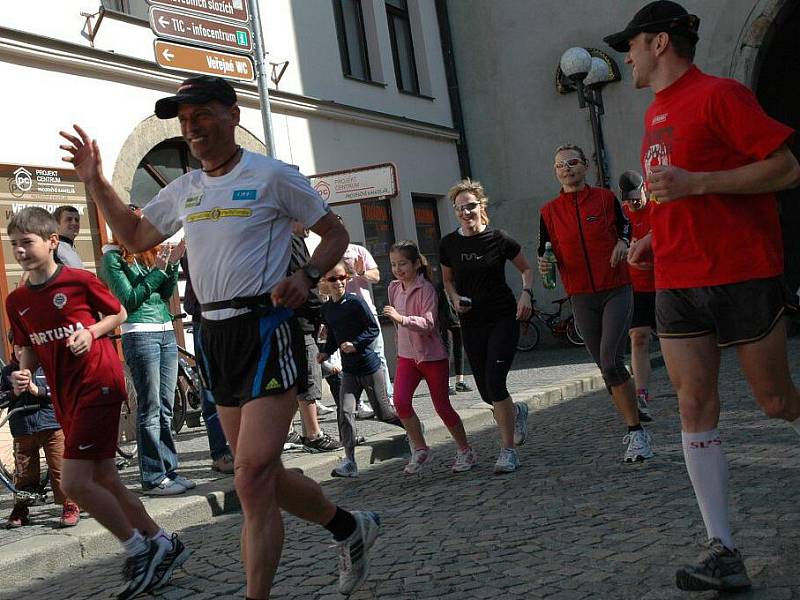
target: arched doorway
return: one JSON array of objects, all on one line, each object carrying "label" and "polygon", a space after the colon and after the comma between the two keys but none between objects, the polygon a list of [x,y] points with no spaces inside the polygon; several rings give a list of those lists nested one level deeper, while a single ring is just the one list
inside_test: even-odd
[{"label": "arched doorway", "polygon": [[[755,91],[761,104],[772,117],[800,131],[800,104],[797,100],[800,91],[800,2],[783,2],[764,37],[764,42],[760,49],[752,79]],[[778,193],[785,252],[785,270],[787,282],[792,292],[796,292],[800,284],[800,188]],[[800,133],[793,138],[792,151],[800,160]]]}]

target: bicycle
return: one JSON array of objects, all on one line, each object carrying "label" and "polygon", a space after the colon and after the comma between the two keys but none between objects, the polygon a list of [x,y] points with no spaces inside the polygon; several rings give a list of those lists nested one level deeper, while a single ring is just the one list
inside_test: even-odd
[{"label": "bicycle", "polygon": [[550,313],[539,309],[534,301],[531,315],[527,320],[520,323],[520,337],[516,347],[518,351],[531,351],[538,345],[540,338],[540,331],[534,320],[537,320],[545,325],[555,337],[567,339],[569,343],[575,346],[583,346],[584,342],[575,322],[574,315],[570,314],[562,318],[563,305],[570,300],[566,297],[553,301],[557,306],[557,311]]},{"label": "bicycle", "polygon": [[[29,506],[46,503],[47,495],[50,490],[49,485],[49,471],[46,461],[40,455],[40,481],[33,490],[18,490],[13,482],[14,469],[4,461],[0,461],[0,482],[11,493],[15,494],[17,500],[24,502]],[[6,410],[6,414],[0,419],[0,429],[2,429],[13,415],[22,412],[39,410],[43,405],[41,399],[34,404],[19,406],[8,411],[11,401],[11,392],[5,392],[0,397],[0,414]]]}]

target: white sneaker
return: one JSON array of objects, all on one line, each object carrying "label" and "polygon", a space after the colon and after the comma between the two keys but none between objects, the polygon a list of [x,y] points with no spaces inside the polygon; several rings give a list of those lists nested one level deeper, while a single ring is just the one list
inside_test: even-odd
[{"label": "white sneaker", "polygon": [[144,490],[143,494],[154,496],[169,496],[183,494],[186,490],[186,488],[177,482],[165,476],[159,484],[151,488]]},{"label": "white sneaker", "polygon": [[192,480],[186,478],[180,475],[175,474],[175,475],[171,477],[167,476],[174,482],[182,486],[187,490],[196,488],[197,484]]},{"label": "white sneaker", "polygon": [[630,432],[623,437],[623,444],[627,446],[624,455],[624,462],[629,463],[636,462],[640,462],[653,457],[654,453],[651,446],[651,436],[643,429]]},{"label": "white sneaker", "polygon": [[374,412],[370,406],[363,402],[359,402],[356,408],[356,419],[363,420],[369,419],[374,416]]},{"label": "white sneaker", "polygon": [[416,474],[422,471],[425,466],[432,460],[432,452],[430,448],[422,448],[424,449],[414,450],[409,461],[404,469],[404,473],[409,474]]},{"label": "white sneaker", "polygon": [[514,435],[514,440],[515,446],[519,446],[525,444],[528,424],[527,422],[529,411],[527,404],[520,402],[515,402],[514,405],[516,410],[515,414]]},{"label": "white sneaker", "polygon": [[471,447],[468,447],[465,451],[457,451],[455,462],[452,467],[452,472],[464,472],[470,470],[477,462],[477,455]]},{"label": "white sneaker", "polygon": [[520,466],[519,458],[516,449],[512,448],[503,448],[501,450],[494,467],[494,474],[510,473],[515,471]]},{"label": "white sneaker", "polygon": [[339,465],[332,470],[331,475],[333,477],[354,478],[358,476],[358,470],[355,462],[345,457],[340,461]]},{"label": "white sneaker", "polygon": [[334,409],[324,405],[321,401],[317,400],[315,403],[318,415],[325,415],[333,413]]},{"label": "white sneaker", "polygon": [[375,512],[367,512],[355,511],[351,513],[356,521],[356,529],[350,537],[345,540],[336,542],[340,566],[340,573],[338,585],[339,592],[344,595],[349,595],[357,589],[367,578],[369,569],[369,551],[376,541],[380,527],[380,518]]}]

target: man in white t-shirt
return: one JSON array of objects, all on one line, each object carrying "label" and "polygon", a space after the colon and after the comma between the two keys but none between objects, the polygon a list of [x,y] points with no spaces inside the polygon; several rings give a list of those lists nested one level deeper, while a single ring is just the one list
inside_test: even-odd
[{"label": "man in white t-shirt", "polygon": [[[144,209],[141,219],[126,207],[103,174],[98,144],[76,125],[76,134],[60,133],[70,143],[61,146],[98,206],[118,239],[133,252],[149,249],[184,227],[193,284],[203,315],[202,347],[205,359],[200,367],[218,404],[218,413],[235,458],[235,486],[243,509],[242,552],[247,578],[246,597],[254,599],[268,598],[281,553],[283,537],[281,509],[324,526],[332,533],[340,555],[339,592],[349,594],[367,578],[367,553],[378,535],[379,519],[373,512],[346,512],[329,501],[315,481],[283,468],[280,457],[287,430],[297,406],[296,386],[297,369],[292,353],[288,321],[293,309],[304,303],[312,286],[341,258],[349,239],[346,230],[296,168],[269,157],[241,149],[234,140],[240,114],[235,91],[223,78],[197,75],[184,81],[174,96],[157,101],[155,111],[159,119],[178,118],[184,140],[203,167],[172,181]],[[296,218],[322,238],[308,264],[287,278],[292,220]]]},{"label": "man in white t-shirt", "polygon": [[71,267],[80,268],[84,267],[82,260],[75,248],[75,240],[80,230],[80,214],[77,208],[69,205],[64,205],[56,208],[53,215],[58,224],[59,245],[56,249],[55,256],[56,262]]}]

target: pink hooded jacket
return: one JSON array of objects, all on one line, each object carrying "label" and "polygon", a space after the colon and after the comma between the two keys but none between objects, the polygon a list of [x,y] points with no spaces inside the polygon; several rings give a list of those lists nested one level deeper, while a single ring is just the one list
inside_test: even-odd
[{"label": "pink hooded jacket", "polygon": [[415,360],[417,363],[447,359],[448,353],[440,336],[438,324],[438,297],[435,287],[420,274],[406,291],[399,280],[393,280],[389,285],[388,292],[390,304],[403,316],[402,323],[397,326],[397,348],[398,356]]}]

